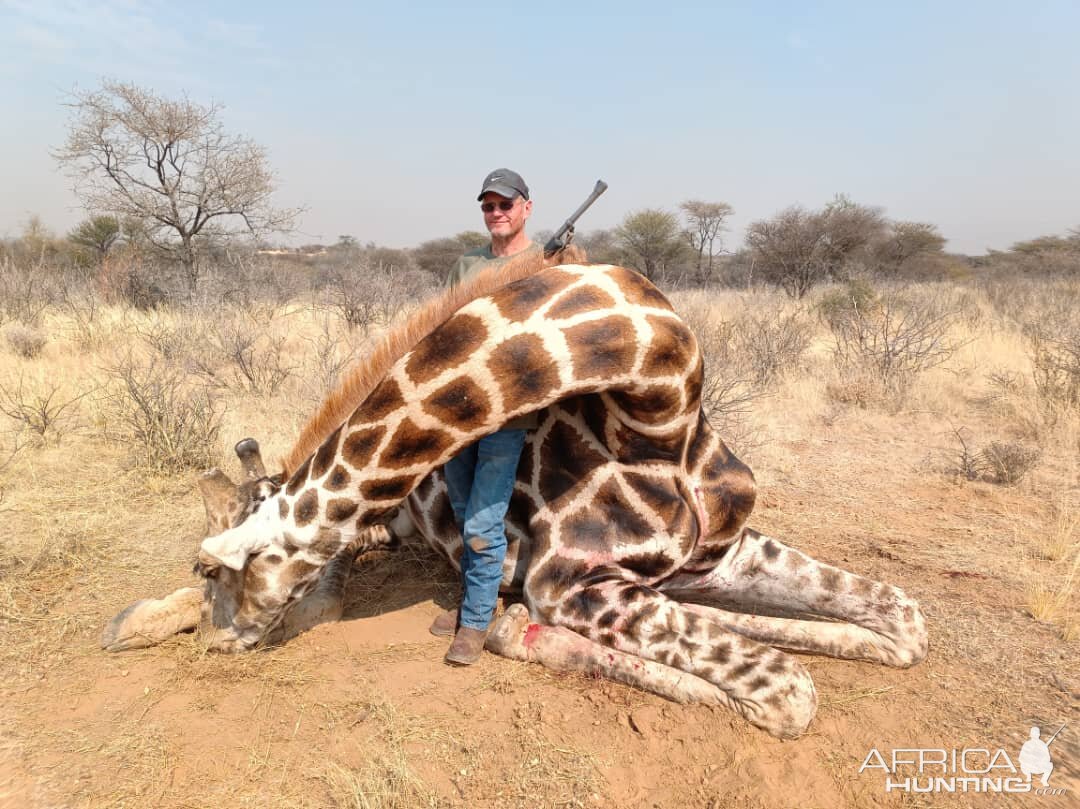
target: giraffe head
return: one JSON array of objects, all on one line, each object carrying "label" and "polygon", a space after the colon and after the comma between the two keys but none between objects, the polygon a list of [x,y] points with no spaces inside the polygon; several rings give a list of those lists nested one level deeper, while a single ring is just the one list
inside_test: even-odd
[{"label": "giraffe head", "polygon": [[[209,648],[221,651],[242,651],[265,639],[265,628],[249,626],[244,616],[264,611],[258,598],[267,590],[265,579],[270,572],[276,575],[283,559],[272,553],[260,561],[259,552],[271,533],[266,530],[270,510],[276,509],[275,496],[281,488],[280,476],[267,476],[258,444],[253,438],[247,438],[237,444],[235,449],[244,473],[242,481],[237,485],[219,469],[213,469],[203,474],[198,483],[206,513],[206,537],[200,547],[195,569],[206,580],[199,624],[201,635]],[[246,528],[256,540],[247,544],[249,555],[236,559],[207,555],[205,539],[235,535]]]},{"label": "giraffe head", "polygon": [[[239,561],[208,556],[200,549],[196,570],[205,578],[204,588],[184,588],[163,599],[149,599],[136,602],[118,615],[107,626],[102,639],[102,646],[113,651],[153,645],[176,633],[197,627],[209,648],[224,651],[239,651],[249,648],[268,636],[267,627],[251,627],[245,616],[264,613],[266,606],[261,599],[266,591],[266,576],[280,576],[283,560],[270,552],[261,561],[257,553]],[[274,496],[281,487],[280,476],[267,476],[257,442],[249,437],[235,446],[245,476],[239,485],[217,468],[204,473],[197,484],[206,506],[206,538],[230,535],[260,520],[260,513],[275,507]],[[282,620],[286,612],[283,608],[274,611]]]}]

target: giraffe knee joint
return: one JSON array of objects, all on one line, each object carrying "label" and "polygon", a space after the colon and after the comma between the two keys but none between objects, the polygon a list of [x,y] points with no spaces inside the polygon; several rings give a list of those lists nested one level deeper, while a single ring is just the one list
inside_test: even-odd
[{"label": "giraffe knee joint", "polygon": [[796,663],[785,675],[783,682],[777,685],[772,692],[762,700],[744,701],[740,703],[740,712],[751,723],[775,737],[783,739],[796,739],[806,732],[816,713],[817,705],[816,689],[808,671]]},{"label": "giraffe knee joint", "polygon": [[811,675],[800,665],[792,671],[792,678],[784,692],[781,692],[782,708],[779,713],[781,721],[779,732],[775,734],[781,738],[794,739],[804,734],[815,716],[817,708],[817,694]]},{"label": "giraffe knee joint", "polygon": [[875,631],[876,638],[871,642],[875,649],[877,659],[885,665],[900,668],[909,668],[919,663],[926,657],[928,650],[928,637],[925,619],[917,601],[896,587],[895,599],[881,625]]},{"label": "giraffe knee joint", "polygon": [[904,620],[896,639],[896,661],[894,665],[901,668],[911,667],[921,662],[926,656],[928,652],[928,635],[925,619],[917,602],[913,599],[908,598],[903,606]]}]

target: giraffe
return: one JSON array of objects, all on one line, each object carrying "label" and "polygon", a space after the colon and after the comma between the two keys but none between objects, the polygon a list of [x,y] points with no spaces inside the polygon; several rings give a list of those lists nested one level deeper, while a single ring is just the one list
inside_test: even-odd
[{"label": "giraffe", "polygon": [[[816,692],[808,672],[788,650],[908,667],[927,653],[927,632],[918,604],[898,588],[828,565],[746,526],[757,493],[753,475],[728,449],[700,410],[704,361],[692,334],[656,287],[632,270],[610,265],[554,264],[530,257],[481,275],[434,302],[394,333],[371,360],[332,396],[304,430],[278,475],[268,478],[250,445],[241,444],[247,491],[212,472],[201,482],[209,525],[195,567],[205,581],[199,619],[191,620],[193,593],[184,605],[187,627],[201,620],[211,648],[237,653],[298,630],[289,612],[329,618],[355,554],[418,535],[457,563],[462,544],[439,469],[458,450],[522,413],[544,411],[539,428],[527,440],[508,517],[508,550],[502,585],[524,602],[509,609],[488,638],[489,650],[559,668],[598,672],[678,700],[720,703],[777,738],[794,738],[805,732],[816,710]],[[140,602],[113,619],[104,638],[120,649],[159,602]]]}]

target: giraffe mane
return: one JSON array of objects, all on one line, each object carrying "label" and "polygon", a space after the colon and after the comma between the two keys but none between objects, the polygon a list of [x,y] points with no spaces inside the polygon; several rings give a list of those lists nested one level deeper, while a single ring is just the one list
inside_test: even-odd
[{"label": "giraffe mane", "polygon": [[405,320],[384,333],[373,351],[353,366],[302,429],[295,444],[284,459],[283,480],[287,480],[351,414],[367,397],[395,363],[463,306],[474,300],[488,295],[499,288],[532,275],[547,267],[565,263],[583,263],[586,259],[584,251],[572,244],[550,258],[545,258],[542,252],[532,253],[514,258],[501,267],[492,267],[481,271],[463,283],[435,295],[424,303]]}]

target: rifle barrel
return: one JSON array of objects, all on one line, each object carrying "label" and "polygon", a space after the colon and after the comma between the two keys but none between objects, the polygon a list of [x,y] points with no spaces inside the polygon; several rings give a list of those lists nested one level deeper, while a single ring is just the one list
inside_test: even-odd
[{"label": "rifle barrel", "polygon": [[603,180],[598,180],[589,196],[560,227],[553,235],[544,248],[545,254],[550,255],[566,245],[562,240],[565,235],[572,230],[577,220],[595,201],[603,193],[607,190],[608,186]]},{"label": "rifle barrel", "polygon": [[564,227],[572,227],[576,221],[608,187],[606,183],[602,180],[598,180],[593,190],[589,196],[573,213],[564,224]]}]

